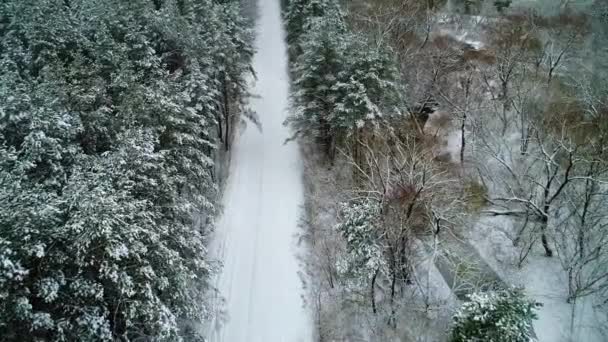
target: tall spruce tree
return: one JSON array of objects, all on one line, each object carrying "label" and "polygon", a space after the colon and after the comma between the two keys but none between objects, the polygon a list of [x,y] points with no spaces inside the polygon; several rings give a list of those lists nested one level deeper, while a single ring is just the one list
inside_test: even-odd
[{"label": "tall spruce tree", "polygon": [[316,138],[329,156],[333,148],[335,133],[330,121],[336,104],[337,94],[334,86],[337,82],[338,76],[343,69],[346,44],[345,39],[345,28],[341,19],[333,17],[312,19],[311,31],[307,34],[302,45],[303,53],[297,60],[294,70],[295,75],[293,99],[294,111],[287,121],[292,124],[297,134],[305,134]]},{"label": "tall spruce tree", "polygon": [[297,59],[293,70],[295,77],[293,99],[294,111],[287,121],[293,125],[297,135],[303,135],[315,138],[323,147],[329,159],[333,159],[336,144],[355,134],[365,126],[372,126],[385,117],[400,114],[401,96],[396,78],[398,74],[392,61],[383,47],[371,47],[365,36],[349,32],[340,16],[326,16],[310,19],[310,31],[303,36],[301,44],[302,52]]},{"label": "tall spruce tree", "polygon": [[318,28],[318,20],[337,20],[342,21],[343,17],[338,4],[337,0],[289,0],[287,4],[284,16],[287,34],[287,41],[289,48],[289,54],[291,59],[297,58],[303,51],[301,44],[306,41],[303,36],[312,31]]}]

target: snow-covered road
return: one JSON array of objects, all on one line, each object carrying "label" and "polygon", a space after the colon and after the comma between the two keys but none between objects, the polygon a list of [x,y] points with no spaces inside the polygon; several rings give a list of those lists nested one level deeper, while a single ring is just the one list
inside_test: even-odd
[{"label": "snow-covered road", "polygon": [[252,100],[253,109],[258,113],[263,129],[263,133],[250,124],[236,140],[232,157],[231,169],[224,199],[224,212],[216,230],[215,246],[217,257],[223,261],[224,266],[217,283],[218,288],[225,301],[226,318],[216,320],[213,324],[210,338],[211,342],[309,342],[311,322],[308,314],[303,305],[303,291],[299,273],[298,250],[296,238],[303,195],[300,160],[297,146],[293,143],[285,145],[284,141],[289,135],[288,129],[282,125],[288,104],[288,82],[286,47],[280,12],[279,0],[259,0],[259,15],[257,29],[257,53],[253,61],[258,79],[252,92],[260,97]]}]

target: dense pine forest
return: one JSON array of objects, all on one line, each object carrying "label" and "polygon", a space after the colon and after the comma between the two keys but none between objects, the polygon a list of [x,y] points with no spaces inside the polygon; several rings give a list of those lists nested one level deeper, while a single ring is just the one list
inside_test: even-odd
[{"label": "dense pine forest", "polygon": [[206,253],[206,240],[216,215],[222,157],[229,148],[234,125],[238,123],[253,52],[250,21],[243,19],[239,1],[191,0],[109,0],[9,0],[0,2],[0,341],[158,341],[201,340],[196,325],[212,314],[207,302],[208,280],[215,267]]}]

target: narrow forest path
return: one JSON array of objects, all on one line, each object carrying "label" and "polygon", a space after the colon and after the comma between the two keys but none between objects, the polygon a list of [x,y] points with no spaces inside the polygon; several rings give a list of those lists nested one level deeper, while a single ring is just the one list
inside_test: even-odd
[{"label": "narrow forest path", "polygon": [[297,144],[284,144],[285,139],[289,137],[289,130],[281,124],[287,115],[289,83],[286,47],[281,17],[279,0],[258,0],[259,17],[257,23],[256,55],[254,59],[254,66],[258,79],[252,92],[260,97],[252,99],[253,109],[258,113],[263,129],[262,133],[253,125],[249,125],[235,141],[224,201],[224,212],[216,230],[215,247],[217,256],[224,264],[217,286],[224,301],[225,316],[213,322],[210,340],[216,342],[310,342],[311,321],[303,305],[303,289],[299,274],[296,239],[303,198],[302,169]]}]

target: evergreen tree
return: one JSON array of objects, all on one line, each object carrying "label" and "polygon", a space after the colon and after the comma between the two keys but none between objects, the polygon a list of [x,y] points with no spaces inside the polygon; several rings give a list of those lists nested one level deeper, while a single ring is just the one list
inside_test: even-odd
[{"label": "evergreen tree", "polygon": [[335,132],[329,120],[336,105],[337,94],[334,87],[340,73],[344,68],[343,64],[346,46],[344,37],[345,31],[343,24],[339,18],[315,18],[310,30],[303,42],[303,53],[298,59],[294,69],[295,74],[293,99],[294,109],[292,116],[288,118],[287,122],[292,124],[296,131],[296,135],[305,134],[316,138],[325,147],[325,151],[329,155],[333,148]]},{"label": "evergreen tree", "polygon": [[339,73],[333,89],[337,95],[335,102],[335,106],[332,117],[332,127],[338,127],[340,132],[346,135],[351,135],[358,129],[364,127],[368,121],[372,123],[377,119],[394,115],[399,115],[400,94],[396,80],[397,71],[393,62],[386,51],[381,48],[373,47],[367,43],[365,38],[357,34],[347,36],[347,44],[344,67]]},{"label": "evergreen tree", "polygon": [[298,57],[294,69],[295,78],[293,99],[294,113],[287,121],[295,127],[296,135],[304,135],[315,138],[324,148],[327,156],[332,161],[336,144],[351,136],[368,124],[374,125],[378,120],[391,115],[399,115],[401,96],[395,79],[398,74],[393,62],[383,48],[372,47],[362,35],[348,33],[340,16],[325,17],[311,19],[310,30],[302,39],[302,54]]},{"label": "evergreen tree", "polygon": [[289,0],[284,15],[287,34],[287,40],[290,58],[295,59],[304,51],[301,45],[307,41],[303,36],[312,31],[318,28],[318,20],[337,20],[342,22],[343,16],[336,0]]},{"label": "evergreen tree", "polygon": [[345,258],[338,261],[338,269],[340,273],[353,288],[365,288],[377,272],[385,270],[386,264],[380,244],[380,235],[379,221],[381,218],[381,205],[377,200],[371,199],[364,199],[366,200],[348,203],[343,203],[340,208],[341,221],[336,227],[346,242],[347,253],[345,254]]},{"label": "evergreen tree", "polygon": [[504,290],[475,293],[469,296],[470,301],[463,304],[453,318],[453,323],[451,342],[492,341],[499,342],[527,342],[535,340],[532,324],[537,317],[535,310],[539,304],[526,298],[521,290]]}]

